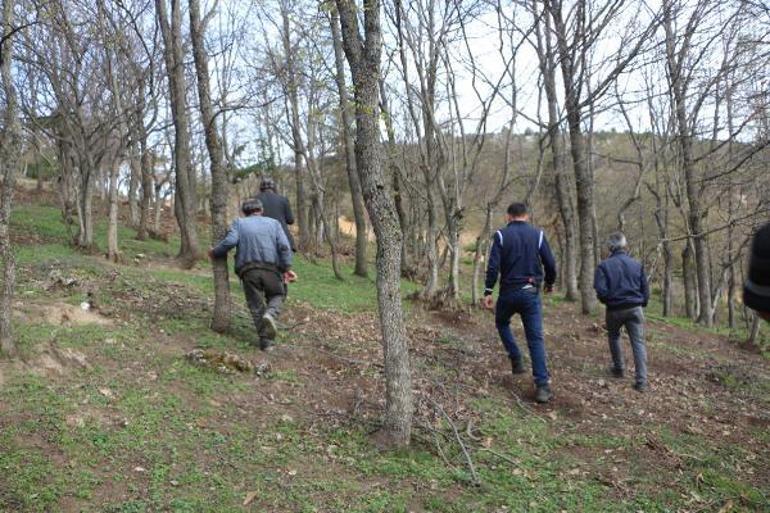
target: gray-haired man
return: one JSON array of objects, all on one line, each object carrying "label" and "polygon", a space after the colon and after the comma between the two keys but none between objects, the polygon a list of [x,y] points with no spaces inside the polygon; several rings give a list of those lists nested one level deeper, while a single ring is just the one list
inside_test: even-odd
[{"label": "gray-haired man", "polygon": [[280,223],[274,219],[262,216],[263,206],[260,200],[252,199],[244,202],[242,206],[243,217],[235,220],[229,229],[227,236],[215,247],[209,251],[210,258],[224,258],[232,248],[236,246],[235,272],[241,278],[247,302],[259,336],[260,348],[267,351],[273,343],[276,335],[276,322],[286,295],[286,283],[294,281],[297,275],[289,269],[293,260],[289,242]]},{"label": "gray-haired man", "polygon": [[649,289],[643,266],[636,260],[627,255],[626,249],[627,243],[626,238],[620,231],[609,235],[607,243],[611,255],[599,265],[595,272],[594,287],[598,298],[606,307],[606,322],[613,365],[611,369],[614,376],[620,378],[624,376],[624,363],[622,349],[620,343],[620,328],[625,327],[631,341],[634,359],[636,376],[635,389],[643,393],[647,388],[646,350],[644,336],[644,314],[642,309],[647,306],[649,298]]}]

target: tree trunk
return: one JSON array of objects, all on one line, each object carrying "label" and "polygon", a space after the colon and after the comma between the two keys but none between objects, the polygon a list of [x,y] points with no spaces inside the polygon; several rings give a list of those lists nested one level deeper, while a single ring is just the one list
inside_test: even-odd
[{"label": "tree trunk", "polygon": [[582,314],[590,314],[595,303],[595,295],[592,285],[596,257],[594,242],[594,200],[593,196],[594,186],[590,169],[587,165],[586,160],[584,137],[581,125],[582,115],[577,81],[581,79],[575,72],[572,52],[567,43],[566,29],[559,4],[558,6],[550,5],[550,12],[553,19],[565,93],[565,107],[570,138],[570,146],[577,193],[577,206],[581,261],[579,279]]},{"label": "tree trunk", "polygon": [[[208,57],[204,44],[204,36],[205,28],[202,24],[198,0],[189,0],[190,29],[197,80],[197,86],[200,111],[210,163],[211,183],[211,194],[210,199],[212,244],[225,237],[228,229],[227,206],[229,192],[227,173],[224,164],[224,157],[218,134],[215,116],[212,105],[209,80]],[[213,271],[215,302],[211,326],[214,331],[222,333],[229,329],[231,313],[230,288],[227,257],[213,260]]]},{"label": "tree trunk", "polygon": [[120,164],[120,160],[117,155],[112,165],[109,177],[109,193],[108,236],[108,251],[107,256],[110,261],[115,262],[119,261],[118,233],[118,185]]},{"label": "tree trunk", "polygon": [[77,239],[77,245],[81,248],[91,251],[94,247],[93,220],[92,210],[93,196],[93,190],[96,172],[94,170],[92,160],[86,155],[81,155],[78,161],[79,172],[77,208],[79,225],[79,229]]},{"label": "tree trunk", "polygon": [[379,0],[365,0],[363,5],[364,27],[364,38],[359,34],[356,4],[348,0],[337,0],[345,52],[351,69],[355,91],[356,119],[356,139],[355,143],[357,170],[361,179],[364,198],[377,239],[377,283],[379,314],[383,340],[386,384],[386,408],[383,434],[387,441],[397,446],[409,445],[412,425],[413,403],[408,346],[404,323],[400,284],[402,234],[388,183],[383,168],[383,153],[380,139],[379,120],[379,85],[382,42]]},{"label": "tree trunk", "polygon": [[310,240],[308,210],[304,182],[302,147],[302,142],[300,128],[300,119],[297,72],[294,59],[295,51],[291,46],[290,36],[292,29],[286,5],[281,1],[282,30],[281,34],[286,63],[287,82],[286,86],[290,109],[292,140],[292,148],[294,155],[294,169],[296,185],[296,215],[298,230],[298,247],[301,251],[308,247]]},{"label": "tree trunk", "polygon": [[368,273],[367,266],[367,225],[365,215],[365,208],[360,180],[355,167],[355,151],[352,131],[353,119],[345,78],[344,55],[339,27],[339,15],[335,8],[331,7],[331,14],[330,23],[334,50],[336,70],[335,78],[340,99],[340,106],[342,126],[340,131],[343,139],[348,179],[351,195],[356,231],[356,249],[354,275],[366,277]]},{"label": "tree trunk", "polygon": [[[135,147],[131,147],[129,187],[127,192],[128,196],[129,217],[132,228],[138,227],[140,219],[138,195],[138,191],[141,177],[141,156]],[[132,144],[134,146],[137,144],[135,140]]]},{"label": "tree trunk", "polygon": [[153,195],[153,168],[152,156],[147,146],[147,135],[144,123],[141,119],[140,136],[141,158],[140,162],[141,168],[141,191],[140,214],[137,235],[137,240],[146,240],[150,215],[151,200]]},{"label": "tree trunk", "polygon": [[[3,130],[0,134],[0,206],[0,260],[2,260],[2,285],[0,289],[0,351],[4,354],[13,356],[16,352],[16,347],[11,326],[13,301],[16,280],[15,257],[11,245],[9,229],[15,181],[21,146],[21,129],[17,115],[17,99],[12,77],[11,64],[13,39],[9,36],[0,49],[0,81],[6,102],[4,111]],[[4,37],[13,30],[13,22],[14,4],[13,0],[2,0],[2,17],[0,21],[0,36]]]},{"label": "tree trunk", "polygon": [[175,212],[181,235],[181,244],[178,256],[184,267],[192,267],[199,258],[200,254],[196,222],[197,196],[195,170],[192,165],[191,158],[189,123],[186,96],[186,83],[184,65],[184,52],[182,38],[182,25],[180,0],[171,0],[171,18],[169,23],[165,0],[155,0],[158,18],[164,43],[164,57],[168,78],[170,107],[175,130],[174,152],[175,186]]},{"label": "tree trunk", "polygon": [[[551,40],[551,21],[548,15],[543,16],[545,23],[545,30],[542,39],[538,24],[538,52],[548,108],[548,134],[551,151],[551,166],[554,176],[556,188],[556,197],[559,208],[560,219],[564,228],[565,247],[564,251],[565,255],[562,274],[565,287],[565,298],[570,301],[576,301],[578,297],[577,266],[577,249],[574,219],[575,217],[574,206],[563,157],[562,136],[558,111],[558,98],[556,88],[556,61]],[[545,44],[541,44],[541,38]]]},{"label": "tree trunk", "polygon": [[692,252],[689,240],[682,253],[682,266],[683,280],[685,295],[685,299],[686,315],[691,319],[696,319],[698,310],[698,305],[697,286],[695,274],[693,269]]}]

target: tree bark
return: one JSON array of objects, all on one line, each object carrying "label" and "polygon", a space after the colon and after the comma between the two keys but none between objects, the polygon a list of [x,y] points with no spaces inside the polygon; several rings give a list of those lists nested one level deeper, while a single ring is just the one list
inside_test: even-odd
[{"label": "tree bark", "polygon": [[578,82],[582,78],[576,75],[574,57],[568,45],[565,25],[561,11],[561,2],[548,2],[554,25],[565,93],[565,107],[570,138],[570,148],[574,175],[576,183],[580,257],[581,259],[579,281],[582,314],[590,314],[595,303],[595,295],[592,285],[596,256],[595,251],[593,214],[594,216],[594,186],[590,170],[586,163],[584,135],[581,124],[582,120]]},{"label": "tree bark", "polygon": [[298,230],[298,246],[300,250],[306,249],[310,243],[310,239],[307,199],[306,198],[303,168],[302,143],[300,128],[300,117],[298,91],[299,87],[294,58],[294,50],[291,45],[290,35],[292,30],[287,7],[284,2],[281,2],[282,30],[281,34],[286,63],[287,82],[286,86],[290,107],[292,142],[292,148],[294,155],[294,168],[296,188],[296,215]]},{"label": "tree bark", "polygon": [[[13,38],[9,37],[4,42],[0,51],[0,81],[6,101],[4,108],[3,130],[0,134],[0,196],[0,260],[2,260],[2,274],[3,282],[0,288],[0,351],[4,354],[12,356],[17,352],[11,325],[13,301],[16,280],[15,257],[11,245],[9,228],[16,174],[20,155],[21,129],[17,114],[17,103],[16,92],[13,84],[11,67]],[[13,31],[14,0],[2,0],[2,17],[0,21],[0,36],[5,37]]]},{"label": "tree bark", "polygon": [[[210,198],[212,243],[215,243],[225,237],[228,229],[227,204],[229,193],[228,177],[224,164],[224,157],[217,130],[216,121],[211,99],[208,64],[208,57],[204,44],[205,28],[201,22],[199,0],[189,0],[190,30],[196,71],[200,113],[204,129],[205,139],[209,157],[211,178],[211,194]],[[212,264],[213,270],[215,300],[211,328],[220,333],[229,329],[231,313],[230,288],[227,258],[214,259]]]},{"label": "tree bark", "polygon": [[377,282],[379,314],[383,340],[386,384],[386,408],[383,433],[387,441],[397,446],[408,446],[411,435],[413,408],[409,354],[404,322],[400,284],[402,234],[388,182],[383,171],[383,156],[379,127],[379,86],[382,39],[380,15],[380,0],[363,0],[364,30],[363,39],[359,31],[356,4],[351,0],[336,0],[340,17],[344,50],[351,69],[355,88],[356,122],[356,139],[355,144],[357,168],[362,184],[364,198],[377,239]]},{"label": "tree bark", "polygon": [[[551,19],[547,15],[543,17],[545,25],[544,37],[541,37],[540,24],[536,26],[538,41],[538,53],[548,109],[548,134],[551,151],[551,166],[555,181],[557,202],[559,206],[559,212],[564,230],[564,238],[565,242],[564,255],[563,276],[565,289],[565,298],[570,301],[576,301],[578,297],[577,260],[578,259],[574,219],[575,213],[573,201],[563,157],[562,136],[558,111],[558,98],[556,88],[556,58],[551,40]],[[540,40],[545,40],[543,45]]]},{"label": "tree bark", "polygon": [[340,100],[340,107],[342,123],[341,132],[346,160],[346,166],[356,229],[356,249],[354,274],[359,276],[366,277],[368,273],[367,266],[367,224],[365,214],[365,208],[360,180],[356,171],[355,150],[352,131],[353,119],[345,78],[344,54],[339,26],[339,14],[334,7],[331,7],[330,21],[336,68],[335,78]]},{"label": "tree bark", "polygon": [[109,177],[109,189],[108,240],[108,251],[107,256],[110,261],[115,262],[119,261],[118,232],[118,184],[120,164],[120,157],[116,155],[115,160],[112,164]]},{"label": "tree bark", "polygon": [[164,57],[168,79],[170,107],[175,130],[174,152],[175,186],[175,212],[181,235],[181,244],[178,256],[184,267],[192,267],[199,258],[200,253],[196,222],[197,196],[195,171],[191,161],[189,116],[187,111],[186,84],[184,65],[184,52],[182,40],[182,25],[180,0],[171,0],[171,17],[169,22],[165,0],[155,0],[158,19],[164,44]]}]

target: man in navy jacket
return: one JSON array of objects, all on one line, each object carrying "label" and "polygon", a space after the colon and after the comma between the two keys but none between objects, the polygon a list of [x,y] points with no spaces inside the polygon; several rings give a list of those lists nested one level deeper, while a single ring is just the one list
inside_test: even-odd
[{"label": "man in navy jacket", "polygon": [[496,327],[509,356],[514,374],[521,374],[525,372],[522,361],[522,357],[510,328],[511,317],[517,313],[521,316],[531,359],[536,390],[535,401],[542,403],[548,402],[552,396],[550,388],[542,326],[542,307],[539,290],[543,283],[545,292],[551,292],[556,276],[555,261],[543,231],[530,225],[526,204],[513,202],[507,209],[507,226],[494,233],[487,270],[483,305],[490,310],[493,306],[492,292],[499,276],[500,286],[495,317]]},{"label": "man in navy jacket", "polygon": [[620,343],[620,328],[625,327],[631,341],[635,366],[636,380],[634,388],[643,393],[647,388],[646,348],[644,338],[644,317],[643,308],[647,306],[649,295],[648,281],[642,265],[626,253],[627,239],[620,231],[610,235],[607,242],[611,255],[599,265],[595,272],[594,287],[598,298],[606,307],[606,323],[613,366],[610,370],[614,376],[620,378],[624,377],[624,363],[622,349]]}]

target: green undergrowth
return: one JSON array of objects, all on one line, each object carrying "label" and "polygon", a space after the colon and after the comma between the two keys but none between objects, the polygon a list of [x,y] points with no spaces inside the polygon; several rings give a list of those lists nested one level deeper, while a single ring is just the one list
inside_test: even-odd
[{"label": "green undergrowth", "polygon": [[[2,362],[0,384],[0,511],[125,513],[174,512],[419,512],[448,513],[495,512],[659,512],[719,509],[731,500],[735,511],[764,511],[768,495],[737,477],[739,468],[756,456],[749,448],[720,444],[653,424],[641,426],[634,436],[582,429],[560,414],[554,419],[521,407],[495,385],[487,398],[466,401],[464,415],[474,419],[471,455],[476,478],[454,436],[452,426],[441,418],[430,428],[417,425],[411,448],[400,451],[380,451],[370,437],[378,426],[376,419],[318,414],[300,395],[320,386],[300,363],[270,356],[273,367],[265,375],[226,375],[188,364],[183,353],[194,347],[224,350],[257,360],[266,357],[252,349],[253,327],[234,277],[235,312],[231,331],[220,335],[209,330],[212,285],[206,261],[189,272],[173,266],[177,242],[133,241],[131,229],[120,229],[126,260],[117,265],[73,249],[56,207],[20,204],[13,217],[14,231],[26,230],[38,238],[16,248],[20,263],[19,296],[21,303],[80,305],[88,292],[110,324],[48,324],[42,320],[13,322],[23,363]],[[294,266],[300,280],[290,287],[289,306],[345,312],[373,312],[377,305],[373,265],[370,278],[353,277],[350,265],[343,264],[344,282],[336,279],[327,260],[312,262],[299,256]],[[679,468],[662,467],[643,459],[647,433],[653,433],[682,460]],[[62,372],[42,372],[41,358],[55,351],[84,355],[87,366],[68,364]],[[416,373],[433,372],[450,379],[458,371],[437,361],[428,366],[415,364]],[[462,347],[462,335],[447,331],[438,337],[439,348]],[[47,287],[51,271],[78,281],[74,287]],[[559,315],[562,300],[556,295],[546,298],[547,315]],[[618,454],[629,455],[621,477],[612,472]],[[342,352],[338,340],[318,343]],[[757,439],[767,441],[766,429],[757,427]],[[416,285],[404,281],[403,293],[415,291]],[[382,378],[373,367],[365,377]],[[467,443],[466,425],[457,425]],[[758,387],[751,394],[770,392]],[[100,222],[97,237],[105,234]]]}]

